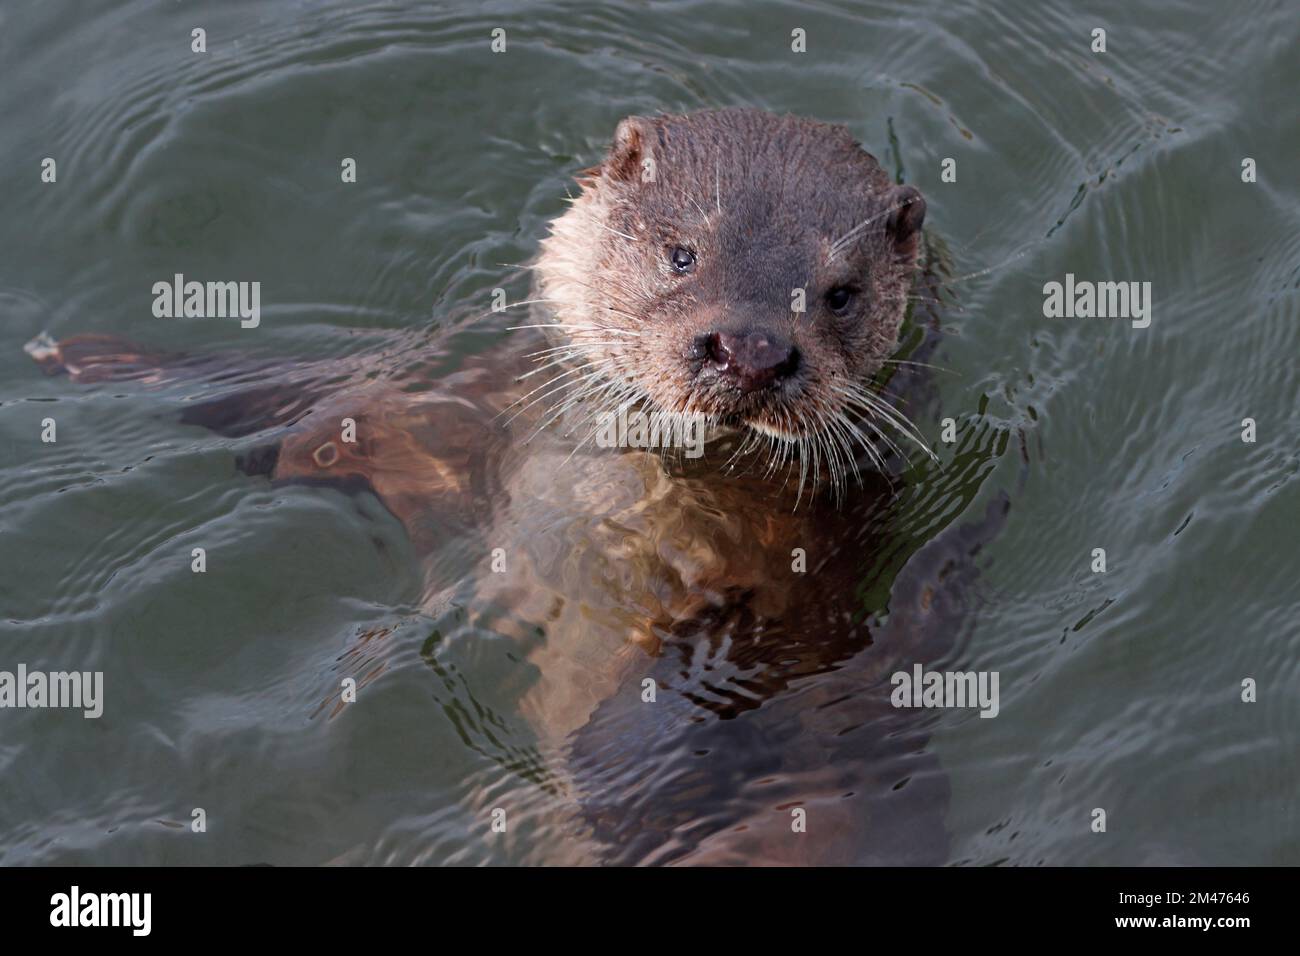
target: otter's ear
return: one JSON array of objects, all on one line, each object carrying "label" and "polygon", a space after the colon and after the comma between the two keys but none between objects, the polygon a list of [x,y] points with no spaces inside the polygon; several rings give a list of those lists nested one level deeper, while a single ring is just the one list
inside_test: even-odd
[{"label": "otter's ear", "polygon": [[644,117],[630,116],[621,120],[616,129],[611,147],[608,155],[600,168],[602,176],[623,182],[648,182],[655,180],[656,172],[653,144],[658,140],[654,122]]},{"label": "otter's ear", "polygon": [[888,199],[891,210],[887,220],[887,230],[900,245],[905,244],[920,232],[925,218],[926,206],[924,198],[918,189],[912,186],[895,186],[890,192]]}]

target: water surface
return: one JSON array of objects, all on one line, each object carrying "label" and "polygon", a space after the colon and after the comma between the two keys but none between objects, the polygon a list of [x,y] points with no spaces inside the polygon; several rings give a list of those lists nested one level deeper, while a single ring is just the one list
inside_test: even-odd
[{"label": "water surface", "polygon": [[[800,801],[832,820],[842,771],[885,787],[904,778],[945,793],[937,811],[880,818],[856,861],[909,862],[898,838],[916,821],[940,862],[960,864],[1298,864],[1300,617],[1296,548],[1300,237],[1297,21],[1286,5],[998,3],[82,4],[9,2],[0,13],[0,156],[0,666],[104,671],[107,703],[99,721],[55,711],[0,711],[0,863],[540,863],[587,859],[547,781],[566,772],[517,711],[522,661],[474,608],[428,612],[421,565],[400,525],[371,498],[250,478],[234,467],[251,443],[180,424],[178,410],[204,387],[79,386],[40,374],[21,349],[37,333],[114,332],[157,347],[285,360],[379,356],[395,340],[452,342],[427,371],[434,380],[501,342],[501,327],[475,325],[498,285],[523,298],[527,263],[580,168],[595,163],[623,115],[744,104],[845,123],[889,170],[927,195],[927,231],[949,261],[935,404],[919,424],[945,467],[923,475],[861,540],[894,542],[907,561],[861,552],[862,607],[883,614],[898,604],[920,546],[1011,501],[1005,524],[972,561],[968,610],[945,664],[1001,674],[1001,715],[938,711],[923,721],[916,778],[876,725],[846,731],[844,750],[811,757],[798,723],[803,704],[853,697],[852,667],[797,682],[758,707],[699,725],[718,742],[704,776],[733,781],[699,824],[706,830],[769,817]],[[174,275],[262,282],[262,324],[154,318],[151,285]],[[1152,283],[1153,323],[1044,318],[1042,286],[1065,275]],[[649,751],[646,727],[631,738],[605,732],[577,754],[578,766],[614,777],[709,750],[684,731]],[[642,811],[599,805],[594,827],[614,839],[631,820],[673,828]],[[361,677],[364,705],[322,709],[344,673]],[[511,807],[512,839],[488,834],[486,808]],[[662,860],[665,846],[630,842],[620,860]],[[958,421],[962,442],[940,442],[940,417]],[[211,555],[206,576],[188,568],[194,546]],[[207,810],[208,834],[188,830],[192,808]],[[341,157],[357,159],[357,183],[340,182]],[[192,28],[207,29],[207,54],[190,52]],[[57,159],[57,183],[40,182],[42,158]],[[45,417],[58,420],[58,443],[39,441]],[[1095,807],[1107,809],[1108,833],[1089,832]],[[1107,29],[1107,53],[1090,52],[1093,28]],[[790,51],[792,29],[807,30],[808,53]],[[1243,679],[1258,682],[1258,703],[1240,702]],[[1092,549],[1106,549],[1108,572],[1091,572]],[[942,159],[957,159],[957,182],[941,181]],[[1243,158],[1256,161],[1258,182],[1241,182]],[[496,27],[507,30],[507,52],[489,50]],[[1244,418],[1257,421],[1258,441],[1242,443]],[[465,587],[484,572],[465,557]]]}]

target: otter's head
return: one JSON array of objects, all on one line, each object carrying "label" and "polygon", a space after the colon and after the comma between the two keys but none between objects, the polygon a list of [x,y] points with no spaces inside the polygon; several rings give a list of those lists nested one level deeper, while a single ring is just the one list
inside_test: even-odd
[{"label": "otter's head", "polygon": [[612,400],[641,400],[656,410],[697,415],[801,446],[821,434],[834,441],[835,424],[872,405],[864,385],[895,348],[917,259],[926,204],[916,188],[894,185],[875,160],[841,127],[751,109],[623,119],[605,161],[578,177],[584,191],[553,225],[539,263],[541,294],[552,306],[573,357],[589,364]]}]

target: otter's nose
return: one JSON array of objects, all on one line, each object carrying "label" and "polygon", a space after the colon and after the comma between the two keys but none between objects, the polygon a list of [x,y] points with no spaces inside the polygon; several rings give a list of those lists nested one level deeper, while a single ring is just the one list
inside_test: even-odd
[{"label": "otter's nose", "polygon": [[775,332],[716,332],[706,338],[705,353],[719,373],[732,380],[744,391],[752,391],[789,377],[798,369],[799,352],[787,338]]}]

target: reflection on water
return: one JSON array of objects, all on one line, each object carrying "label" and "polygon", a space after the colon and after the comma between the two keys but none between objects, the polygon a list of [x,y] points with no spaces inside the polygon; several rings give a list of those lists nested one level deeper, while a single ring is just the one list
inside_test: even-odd
[{"label": "reflection on water", "polygon": [[[687,4],[670,17],[635,4],[431,8],[404,4],[241,5],[204,12],[209,53],[190,53],[194,11],[136,2],[94,12],[58,2],[5,8],[4,155],[58,159],[58,183],[41,185],[29,160],[0,169],[9,208],[0,228],[0,671],[17,665],[105,671],[104,718],[31,711],[0,713],[0,862],[300,863],[587,862],[1295,863],[1295,596],[1298,227],[1288,93],[1296,88],[1295,25],[1280,3],[1232,11],[1099,9],[1112,52],[1091,54],[1088,24],[1063,5]],[[942,288],[936,308],[918,291],[914,366],[890,382],[941,457],[869,481],[843,507],[777,508],[757,473],[718,477],[714,453],[667,474],[655,457],[572,447],[554,430],[523,446],[527,417],[503,433],[494,424],[522,338],[483,316],[495,287],[528,298],[527,263],[576,170],[593,163],[622,115],[736,103],[845,122],[890,171],[925,191]],[[155,381],[45,379],[20,349],[40,332],[113,334],[141,344],[170,375]],[[358,396],[403,452],[380,478],[387,509],[359,482],[312,483],[323,445],[311,422],[332,420]],[[1067,274],[1153,283],[1152,328],[1042,318],[1041,287]],[[1002,673],[1001,714],[891,708],[889,674],[914,662]],[[262,282],[262,324],[154,319],[149,289],[174,276]],[[1101,804],[1116,820],[1114,839],[1090,838],[1087,813]],[[177,826],[205,808],[210,839]],[[809,573],[792,582],[792,547],[807,549]],[[808,30],[810,53],[788,53],[792,27]],[[791,810],[806,809],[809,832],[790,841]],[[932,353],[923,330],[932,318],[948,333]],[[507,54],[487,50],[494,26],[508,29]],[[1259,682],[1260,704],[1239,703],[1245,677]],[[1258,161],[1259,182],[1240,182],[1241,157]],[[45,417],[58,419],[58,443],[38,442]],[[1260,440],[1242,444],[1238,422],[1258,420]],[[340,182],[341,158],[357,160],[357,182]],[[203,576],[189,570],[194,547],[209,556]],[[940,179],[942,158],[956,158],[957,182]],[[1088,570],[1100,546],[1111,570]]]}]

